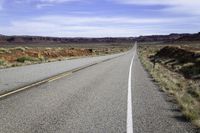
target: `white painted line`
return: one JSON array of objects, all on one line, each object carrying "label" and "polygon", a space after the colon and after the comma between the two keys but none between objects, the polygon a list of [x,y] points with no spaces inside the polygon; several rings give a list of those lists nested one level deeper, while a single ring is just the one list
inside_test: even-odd
[{"label": "white painted line", "polygon": [[128,85],[128,89],[127,104],[127,133],[133,133],[133,124],[132,109],[132,95],[131,82],[132,70],[133,62],[136,54],[136,50],[137,44],[136,42],[134,48],[135,48],[133,56],[131,62],[129,72]]}]

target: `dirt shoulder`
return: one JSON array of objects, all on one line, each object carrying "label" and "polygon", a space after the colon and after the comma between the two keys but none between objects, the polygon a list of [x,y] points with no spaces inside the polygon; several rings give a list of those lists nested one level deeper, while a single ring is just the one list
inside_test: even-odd
[{"label": "dirt shoulder", "polygon": [[160,85],[163,90],[174,97],[179,105],[184,115],[187,119],[191,121],[195,124],[200,127],[200,48],[185,45],[183,46],[174,46],[152,45],[139,46],[139,55],[142,63],[152,76]]},{"label": "dirt shoulder", "polygon": [[27,65],[41,63],[46,62],[59,61],[69,59],[79,58],[83,57],[92,56],[100,56],[105,55],[118,53],[127,51],[129,48],[120,47],[100,48],[76,48],[58,47],[16,47],[12,48],[0,48],[0,68],[16,67],[17,66]]}]

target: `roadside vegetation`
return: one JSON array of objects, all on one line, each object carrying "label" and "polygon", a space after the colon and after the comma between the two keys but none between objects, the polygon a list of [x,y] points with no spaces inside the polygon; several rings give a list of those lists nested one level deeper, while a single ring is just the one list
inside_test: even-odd
[{"label": "roadside vegetation", "polygon": [[33,62],[36,61],[36,62],[41,60],[38,58],[36,58],[28,56],[22,56],[24,57],[20,57],[15,60],[18,62],[23,63],[27,61]]},{"label": "roadside vegetation", "polygon": [[0,48],[0,68],[14,67],[17,66],[27,65],[39,63],[57,61],[62,61],[62,60],[78,58],[89,56],[99,56],[104,55],[117,53],[126,51],[130,48],[120,47],[98,48],[81,48],[57,47],[13,47],[11,48]]},{"label": "roadside vegetation", "polygon": [[4,65],[5,62],[2,60],[0,60],[0,65]]},{"label": "roadside vegetation", "polygon": [[186,46],[188,45],[180,46],[173,46],[153,45],[139,46],[139,56],[143,65],[149,72],[155,80],[159,83],[161,88],[170,95],[174,96],[182,112],[186,118],[195,124],[200,127],[200,60],[200,49],[196,47]]}]

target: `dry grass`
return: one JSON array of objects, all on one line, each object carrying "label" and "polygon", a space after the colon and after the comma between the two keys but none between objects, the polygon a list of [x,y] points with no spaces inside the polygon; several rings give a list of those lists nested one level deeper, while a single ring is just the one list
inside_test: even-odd
[{"label": "dry grass", "polygon": [[172,71],[166,67],[161,63],[156,63],[155,67],[149,58],[151,55],[155,55],[160,49],[163,46],[152,46],[150,47],[146,46],[144,47],[140,47],[139,50],[139,56],[143,65],[149,72],[155,80],[159,83],[161,88],[166,92],[169,94],[173,95],[176,99],[178,104],[179,104],[183,114],[184,114],[187,119],[191,121],[195,124],[200,127],[200,89],[199,80],[185,79],[184,76],[179,73]]}]

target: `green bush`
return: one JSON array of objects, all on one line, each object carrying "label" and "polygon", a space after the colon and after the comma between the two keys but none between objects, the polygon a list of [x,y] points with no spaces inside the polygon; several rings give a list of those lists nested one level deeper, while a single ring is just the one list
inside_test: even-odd
[{"label": "green bush", "polygon": [[9,49],[4,48],[0,48],[0,52],[1,54],[6,53],[11,53]]},{"label": "green bush", "polygon": [[39,61],[40,59],[28,56],[22,56],[24,57],[17,58],[17,60],[15,61],[22,63],[24,63],[26,61]]},{"label": "green bush", "polygon": [[0,59],[0,65],[4,65],[5,61],[4,61]]},{"label": "green bush", "polygon": [[48,59],[42,56],[37,59],[42,62]]},{"label": "green bush", "polygon": [[24,51],[27,49],[23,47],[17,47],[13,49],[18,50],[19,50],[23,52]]}]

